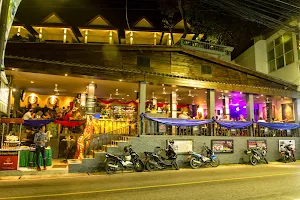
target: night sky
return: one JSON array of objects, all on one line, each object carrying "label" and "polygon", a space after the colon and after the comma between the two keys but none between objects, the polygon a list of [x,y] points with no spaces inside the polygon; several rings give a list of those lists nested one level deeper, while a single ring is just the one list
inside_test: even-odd
[{"label": "night sky", "polygon": [[[23,0],[19,8],[16,16],[20,23],[27,25],[35,25],[40,24],[43,19],[53,12],[57,13],[67,24],[74,27],[83,26],[97,15],[101,15],[109,21],[113,26],[122,30],[127,28],[125,16],[125,0]],[[143,16],[147,17],[154,25],[156,29],[160,30],[164,29],[162,22],[163,15],[161,13],[157,0],[128,0],[128,14],[129,24],[132,25]],[[243,35],[243,39],[238,41],[233,52],[233,58],[244,51],[254,43],[250,40],[254,35],[258,35],[267,29],[262,26],[257,26],[251,34]],[[181,19],[179,11],[175,16],[177,20]],[[231,16],[228,16],[229,21]]]}]

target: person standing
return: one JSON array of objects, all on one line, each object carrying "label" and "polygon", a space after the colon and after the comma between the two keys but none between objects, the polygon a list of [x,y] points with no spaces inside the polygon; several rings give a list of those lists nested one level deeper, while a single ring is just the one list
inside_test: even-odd
[{"label": "person standing", "polygon": [[40,171],[41,171],[40,164],[40,153],[42,154],[43,160],[44,170],[46,170],[46,155],[45,150],[47,139],[47,137],[46,132],[45,134],[42,126],[39,128],[39,132],[35,134],[34,142],[36,146],[36,160],[37,170]]}]

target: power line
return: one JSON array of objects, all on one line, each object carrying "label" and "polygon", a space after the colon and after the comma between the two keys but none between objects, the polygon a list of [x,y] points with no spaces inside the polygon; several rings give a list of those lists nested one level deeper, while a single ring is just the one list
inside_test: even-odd
[{"label": "power line", "polygon": [[289,3],[278,0],[274,0],[276,1],[290,6],[295,8],[300,9],[300,7],[293,5]]}]

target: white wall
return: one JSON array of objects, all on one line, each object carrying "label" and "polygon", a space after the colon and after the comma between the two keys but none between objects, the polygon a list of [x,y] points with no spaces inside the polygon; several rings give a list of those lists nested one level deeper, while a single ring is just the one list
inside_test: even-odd
[{"label": "white wall", "polygon": [[255,70],[263,73],[268,74],[269,69],[268,68],[267,48],[267,45],[266,40],[260,40],[254,44],[255,63]]},{"label": "white wall", "polygon": [[235,59],[234,62],[236,62],[236,63],[249,69],[255,70],[256,69],[255,60],[256,60],[255,55],[255,50],[254,46],[252,46],[244,52]]}]

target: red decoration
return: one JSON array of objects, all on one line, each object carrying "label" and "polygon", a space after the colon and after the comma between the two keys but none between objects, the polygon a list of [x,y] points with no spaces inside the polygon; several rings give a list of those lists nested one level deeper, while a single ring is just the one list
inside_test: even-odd
[{"label": "red decoration", "polygon": [[0,170],[17,170],[18,168],[18,155],[0,155]]},{"label": "red decoration", "polygon": [[99,102],[103,104],[107,104],[116,103],[123,105],[135,104],[133,105],[138,106],[138,103],[134,101],[122,102],[124,101],[114,100],[104,100],[98,99]]},{"label": "red decoration", "polygon": [[85,119],[84,121],[65,121],[55,120],[55,123],[61,124],[62,126],[71,127],[76,127],[86,123]]}]

